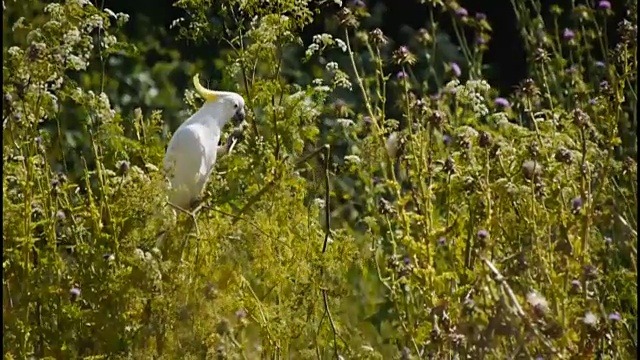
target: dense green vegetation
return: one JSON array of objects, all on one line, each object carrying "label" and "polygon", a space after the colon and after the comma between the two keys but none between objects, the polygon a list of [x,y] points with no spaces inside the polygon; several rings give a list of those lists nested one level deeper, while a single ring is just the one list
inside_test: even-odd
[{"label": "dense green vegetation", "polygon": [[[6,0],[3,16],[3,341],[4,359],[240,359],[274,358],[409,359],[633,359],[637,352],[637,139],[637,1],[627,0],[621,22],[615,22],[608,0],[543,11],[537,1],[512,1],[529,58],[528,77],[506,98],[484,80],[483,54],[491,44],[491,26],[481,13],[472,14],[453,1],[424,1],[433,16],[424,29],[407,30],[406,40],[388,38],[380,29],[382,9],[355,2],[295,0],[177,0],[174,5],[184,13],[168,29],[162,24],[127,25],[131,17],[86,0],[50,2]],[[161,160],[171,132],[202,103],[188,80],[197,73],[211,81],[208,87],[239,92],[247,100],[248,126],[234,152],[218,161],[195,232],[187,215],[174,219],[165,205]],[[211,50],[215,57],[194,59],[170,45],[171,41]],[[454,32],[444,33],[434,19],[451,19]],[[308,39],[301,34],[312,25],[325,30]],[[615,43],[602,34],[614,26]]]}]

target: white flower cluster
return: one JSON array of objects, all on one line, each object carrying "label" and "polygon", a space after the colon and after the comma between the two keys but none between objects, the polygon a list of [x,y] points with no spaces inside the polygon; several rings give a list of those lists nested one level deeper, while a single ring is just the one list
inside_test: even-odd
[{"label": "white flower cluster", "polygon": [[327,48],[335,47],[339,49],[343,52],[347,52],[347,46],[345,42],[341,39],[337,38],[333,38],[333,36],[326,33],[314,35],[312,42],[308,47],[305,53],[306,58],[309,58],[316,53],[322,52]]},{"label": "white flower cluster", "polygon": [[121,26],[125,24],[125,23],[129,21],[129,15],[124,13],[115,13],[111,10],[105,7],[104,12],[116,20],[119,26]]},{"label": "white flower cluster", "polygon": [[484,80],[469,80],[463,86],[457,79],[451,81],[445,85],[445,92],[455,95],[456,100],[461,104],[470,105],[474,114],[478,117],[489,115],[489,110],[486,104],[486,97],[491,86]]},{"label": "white flower cluster", "polygon": [[358,164],[362,162],[361,158],[356,155],[345,155],[344,158],[345,162],[354,164]]}]

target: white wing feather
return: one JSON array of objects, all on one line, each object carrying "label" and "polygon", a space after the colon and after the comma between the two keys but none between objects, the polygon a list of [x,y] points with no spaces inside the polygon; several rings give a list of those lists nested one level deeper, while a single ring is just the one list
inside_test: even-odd
[{"label": "white wing feather", "polygon": [[198,124],[191,124],[184,127],[180,127],[172,137],[168,146],[164,161],[164,168],[171,184],[171,190],[169,194],[169,201],[173,204],[188,209],[192,201],[199,196],[207,182],[211,170],[216,160],[217,144],[219,135],[211,133],[210,129]]}]

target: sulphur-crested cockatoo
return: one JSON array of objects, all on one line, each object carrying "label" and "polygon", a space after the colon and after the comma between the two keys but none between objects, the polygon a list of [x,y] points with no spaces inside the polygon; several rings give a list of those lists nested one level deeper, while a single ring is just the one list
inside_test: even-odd
[{"label": "sulphur-crested cockatoo", "polygon": [[168,199],[169,203],[183,210],[192,211],[206,185],[218,157],[228,151],[232,142],[228,141],[226,146],[219,146],[222,129],[230,119],[237,125],[242,124],[245,118],[244,99],[238,93],[211,90],[203,87],[200,83],[198,75],[194,75],[193,80],[196,92],[206,100],[202,107],[183,123],[179,127],[173,135],[168,145],[164,159],[164,170],[170,182],[170,188],[168,192]]}]

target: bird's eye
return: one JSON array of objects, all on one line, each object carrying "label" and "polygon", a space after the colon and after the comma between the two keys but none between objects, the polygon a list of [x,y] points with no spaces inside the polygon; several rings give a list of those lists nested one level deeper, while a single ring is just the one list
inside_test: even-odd
[{"label": "bird's eye", "polygon": [[237,109],[238,108],[238,104],[234,104],[234,109]]}]

